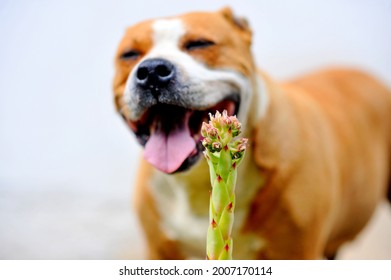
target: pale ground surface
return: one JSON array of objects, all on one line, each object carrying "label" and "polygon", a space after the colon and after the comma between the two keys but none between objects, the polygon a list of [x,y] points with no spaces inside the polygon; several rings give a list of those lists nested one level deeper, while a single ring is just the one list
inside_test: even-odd
[{"label": "pale ground surface", "polygon": [[[0,238],[0,259],[142,259],[143,241],[131,211],[127,197],[113,196],[80,195],[73,193],[46,192],[42,193],[8,191],[0,193],[0,219],[1,223]],[[340,255],[339,259],[391,259],[391,207],[384,202],[379,208],[369,225],[355,241],[345,246]]]}]

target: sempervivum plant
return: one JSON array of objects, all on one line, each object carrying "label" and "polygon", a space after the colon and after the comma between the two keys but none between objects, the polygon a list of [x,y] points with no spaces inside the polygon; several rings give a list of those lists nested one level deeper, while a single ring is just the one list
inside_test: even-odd
[{"label": "sempervivum plant", "polygon": [[232,253],[233,243],[231,235],[234,219],[235,197],[235,189],[237,174],[237,169],[244,156],[247,142],[247,138],[236,138],[240,133],[241,125],[235,116],[228,116],[226,110],[222,114],[218,112],[214,116],[210,113],[210,119],[209,123],[203,123],[201,131],[203,138],[202,143],[205,148],[204,154],[207,160],[209,166],[211,183],[212,187],[210,199],[209,214],[209,225],[207,233],[207,259],[214,260],[223,260],[232,259]]}]

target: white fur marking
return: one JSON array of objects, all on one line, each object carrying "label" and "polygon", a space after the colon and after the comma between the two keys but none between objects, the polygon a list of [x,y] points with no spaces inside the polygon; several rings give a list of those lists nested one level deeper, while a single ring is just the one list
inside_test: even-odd
[{"label": "white fur marking", "polygon": [[185,30],[182,23],[179,19],[172,19],[170,20],[164,19],[162,20],[157,20],[152,24],[153,34],[154,49],[164,46],[168,47],[177,48],[180,38],[185,34]]},{"label": "white fur marking", "polygon": [[204,255],[205,246],[198,246],[201,244],[206,244],[206,232],[208,225],[208,216],[196,215],[192,212],[186,190],[187,190],[186,186],[179,184],[176,181],[173,175],[168,175],[158,172],[156,172],[152,178],[151,184],[152,188],[152,193],[157,202],[158,210],[162,218],[160,225],[162,229],[170,240],[177,240],[181,242],[185,249],[186,255],[195,257]]},{"label": "white fur marking", "polygon": [[258,109],[259,107],[257,119],[263,118],[266,114],[267,110],[269,106],[269,95],[268,90],[266,84],[264,80],[258,76],[256,79],[256,84],[259,98],[258,99],[258,107],[257,105]]}]

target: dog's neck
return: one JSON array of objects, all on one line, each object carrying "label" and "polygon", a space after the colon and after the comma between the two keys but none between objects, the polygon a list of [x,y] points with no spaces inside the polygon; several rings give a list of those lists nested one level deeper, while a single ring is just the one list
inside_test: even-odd
[{"label": "dog's neck", "polygon": [[[254,159],[258,167],[266,172],[283,168],[297,156],[298,141],[300,141],[300,137],[297,133],[301,130],[298,127],[298,115],[294,108],[293,104],[295,96],[288,95],[285,90],[288,85],[276,83],[265,73],[259,71],[260,86],[258,86],[257,98],[259,98],[256,106],[261,109],[257,111],[257,118],[253,126],[257,130],[252,132],[252,137],[255,137],[257,145],[254,149]],[[291,93],[296,90],[290,88]]]}]

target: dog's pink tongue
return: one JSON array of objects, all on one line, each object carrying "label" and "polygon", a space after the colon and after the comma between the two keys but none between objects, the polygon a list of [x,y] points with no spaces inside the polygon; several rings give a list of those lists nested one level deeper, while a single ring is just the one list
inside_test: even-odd
[{"label": "dog's pink tongue", "polygon": [[160,129],[156,129],[154,133],[152,133],[145,147],[144,154],[144,158],[150,163],[163,172],[170,173],[176,171],[196,147],[196,143],[192,137],[187,122],[183,126],[172,130],[167,133]]}]

